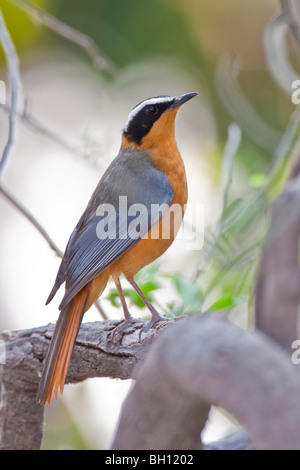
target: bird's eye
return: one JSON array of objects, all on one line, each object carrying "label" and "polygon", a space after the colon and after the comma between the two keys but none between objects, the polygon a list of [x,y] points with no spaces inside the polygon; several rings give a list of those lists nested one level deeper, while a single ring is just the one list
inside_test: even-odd
[{"label": "bird's eye", "polygon": [[151,115],[155,115],[157,113],[157,109],[158,109],[156,105],[148,105],[146,108],[146,110],[147,114]]}]

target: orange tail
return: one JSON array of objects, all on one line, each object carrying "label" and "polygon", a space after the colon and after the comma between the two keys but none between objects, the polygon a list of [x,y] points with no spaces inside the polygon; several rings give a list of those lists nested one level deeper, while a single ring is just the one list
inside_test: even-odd
[{"label": "orange tail", "polygon": [[37,395],[37,402],[42,404],[49,403],[53,392],[56,400],[59,388],[62,394],[64,386],[65,379],[72,351],[87,303],[89,295],[90,282],[77,294],[61,312],[57,321],[46,359]]}]

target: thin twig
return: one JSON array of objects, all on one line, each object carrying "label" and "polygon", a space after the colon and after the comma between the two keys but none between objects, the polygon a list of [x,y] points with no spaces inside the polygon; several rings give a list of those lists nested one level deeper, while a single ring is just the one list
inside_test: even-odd
[{"label": "thin twig", "polygon": [[245,134],[256,144],[267,151],[273,153],[277,146],[282,136],[281,132],[275,129],[268,123],[264,119],[253,106],[246,97],[241,88],[238,81],[238,77],[240,70],[239,64],[235,56],[231,55],[226,55],[218,62],[215,76],[216,90],[221,100],[229,113],[232,117],[240,126]]},{"label": "thin twig", "polygon": [[197,265],[196,271],[193,276],[193,279],[196,280],[202,270],[204,265],[209,258],[218,240],[221,233],[221,229],[222,217],[227,206],[229,190],[231,185],[234,159],[241,141],[241,131],[239,127],[236,123],[232,123],[229,127],[228,132],[228,138],[225,147],[222,162],[220,189],[221,199],[221,210],[213,234],[213,242],[207,243],[206,248]]},{"label": "thin twig", "polygon": [[291,0],[281,0],[281,6],[282,10],[285,15],[285,18],[287,23],[290,27],[295,38],[298,44],[299,47],[300,45],[300,28],[299,13],[300,11],[299,6],[299,2],[294,2]]},{"label": "thin twig", "polygon": [[[19,119],[33,131],[37,131],[40,134],[46,137],[52,141],[59,145],[66,150],[83,158],[87,158],[87,153],[74,146],[69,143],[62,137],[54,132],[50,129],[45,126],[34,117],[25,110],[22,112],[17,112],[17,118]],[[4,112],[9,114],[10,110],[10,106],[6,104],[0,104],[0,111],[2,108]]]},{"label": "thin twig", "polygon": [[228,129],[228,138],[224,149],[222,169],[221,172],[221,181],[220,185],[221,189],[221,203],[220,218],[221,218],[226,208],[228,203],[228,199],[229,191],[232,181],[233,165],[237,151],[241,141],[241,128],[235,123],[231,123]]},{"label": "thin twig", "polygon": [[96,308],[100,315],[103,319],[104,320],[109,320],[109,316],[106,313],[101,304],[101,301],[98,299],[94,304],[95,308]]},{"label": "thin twig", "polygon": [[0,39],[6,59],[8,69],[11,92],[11,102],[9,116],[9,124],[8,137],[0,162],[0,179],[3,172],[4,167],[8,159],[8,157],[14,143],[16,119],[19,93],[21,80],[20,81],[19,64],[18,57],[12,40],[5,23],[1,9],[0,10]]},{"label": "thin twig", "polygon": [[37,6],[26,0],[10,0],[25,11],[28,15],[56,33],[57,34],[82,48],[91,59],[96,66],[101,69],[105,69],[111,73],[116,72],[117,68],[115,64],[100,50],[91,37],[66,24],[52,15],[46,12]]},{"label": "thin twig", "polygon": [[274,80],[281,89],[289,96],[291,95],[291,86],[294,81],[298,79],[298,74],[292,65],[291,61],[289,60],[289,56],[287,48],[287,34],[289,30],[287,18],[290,16],[290,12],[283,12],[268,23],[265,29],[264,40],[264,44],[268,68]]},{"label": "thin twig", "polygon": [[300,150],[300,105],[298,105],[290,117],[288,125],[276,150],[269,172],[267,176],[265,185],[263,189],[269,200],[276,199],[283,186],[279,184],[280,180],[283,183],[288,174],[289,169],[290,171],[290,164],[293,162],[295,155],[297,156]]},{"label": "thin twig", "polygon": [[[16,208],[34,227],[42,236],[49,246],[55,253],[58,257],[63,258],[63,253],[51,238],[48,233],[45,229],[27,208],[6,188],[0,183],[0,191]],[[104,320],[108,320],[109,318],[98,300],[94,305]]]},{"label": "thin twig", "polygon": [[[19,70],[19,60],[15,48],[5,24],[4,19],[0,8],[0,43],[2,44],[5,54],[9,71],[9,77],[11,85],[11,107],[3,106],[5,110],[9,113],[9,132],[7,142],[0,160],[0,177],[6,163],[14,141],[17,114],[18,94],[21,87],[21,82]],[[58,257],[63,258],[63,253],[55,243],[42,225],[17,197],[13,194],[0,182],[0,191],[14,206],[34,227],[41,235]],[[53,135],[38,124],[24,112],[22,117],[30,124],[41,132],[53,138]],[[98,301],[95,306],[104,320],[109,319]],[[65,142],[60,139],[58,142],[66,147]]]},{"label": "thin twig", "polygon": [[6,188],[1,183],[0,188],[1,193],[16,207],[18,211],[22,213],[30,222],[46,241],[50,247],[57,255],[57,256],[62,257],[63,255],[62,251],[58,247],[51,238],[45,229],[24,205]]},{"label": "thin twig", "polygon": [[[3,47],[5,54],[9,73],[9,77],[11,85],[11,105],[9,109],[9,130],[7,142],[0,161],[0,177],[2,173],[12,147],[14,140],[16,122],[18,99],[18,94],[21,86],[21,82],[19,70],[19,60],[13,43],[5,24],[4,19],[0,8],[0,41]],[[0,186],[0,190],[5,197],[30,221],[48,243],[52,250],[53,250],[61,257],[62,253],[50,237],[46,231],[37,220],[20,201],[1,184]]]}]

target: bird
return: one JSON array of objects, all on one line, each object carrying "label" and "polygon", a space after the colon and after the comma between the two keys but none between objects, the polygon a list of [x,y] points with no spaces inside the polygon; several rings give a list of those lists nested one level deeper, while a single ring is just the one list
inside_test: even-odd
[{"label": "bird", "polygon": [[[125,277],[147,306],[151,314],[151,320],[144,329],[153,327],[158,321],[165,320],[157,311],[142,292],[133,277],[144,267],[162,255],[174,241],[181,224],[187,202],[188,193],[185,167],[175,139],[175,118],[180,107],[196,95],[196,91],[176,96],[163,95],[145,99],[134,107],[129,114],[122,132],[121,146],[118,154],[105,171],[69,239],[52,289],[45,305],[51,301],[62,284],[65,283],[65,292],[59,307],[60,313],[56,323],[44,364],[37,394],[37,403],[42,404],[50,403],[53,393],[56,400],[59,391],[63,393],[64,384],[71,355],[84,313],[93,305],[103,292],[110,278],[114,280],[124,314],[124,324],[135,321],[129,311],[122,289],[120,277]],[[181,209],[174,213],[167,236],[163,236],[163,223],[171,219],[172,209],[177,208]]]}]

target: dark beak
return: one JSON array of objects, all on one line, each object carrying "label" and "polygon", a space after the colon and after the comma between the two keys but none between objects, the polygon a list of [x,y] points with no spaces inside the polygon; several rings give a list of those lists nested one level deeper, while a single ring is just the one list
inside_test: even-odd
[{"label": "dark beak", "polygon": [[192,93],[187,93],[179,96],[175,98],[175,99],[171,105],[170,108],[176,108],[179,106],[180,106],[192,98],[194,97],[199,93],[194,92],[190,92]]}]

